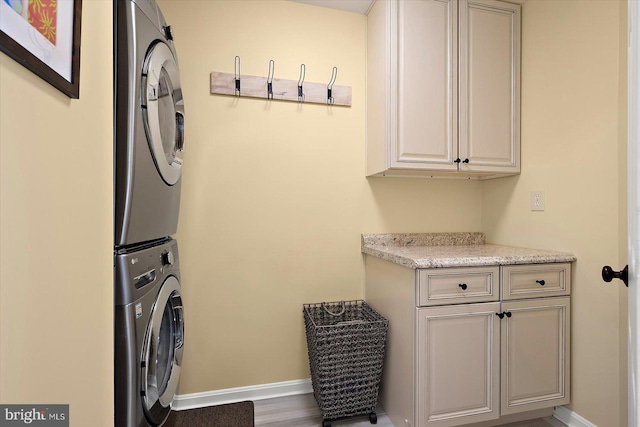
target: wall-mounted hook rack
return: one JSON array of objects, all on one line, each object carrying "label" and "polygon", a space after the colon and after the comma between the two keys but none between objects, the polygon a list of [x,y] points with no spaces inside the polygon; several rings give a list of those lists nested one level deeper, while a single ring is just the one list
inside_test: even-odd
[{"label": "wall-mounted hook rack", "polygon": [[269,63],[269,74],[265,77],[242,75],[242,91],[240,91],[240,58],[237,56],[233,74],[214,71],[210,76],[210,93],[213,94],[287,101],[351,107],[352,98],[352,87],[333,85],[337,76],[336,66],[329,85],[322,83],[305,82],[306,64],[301,64],[300,76],[299,80],[291,80],[274,78],[274,63],[272,59]]}]

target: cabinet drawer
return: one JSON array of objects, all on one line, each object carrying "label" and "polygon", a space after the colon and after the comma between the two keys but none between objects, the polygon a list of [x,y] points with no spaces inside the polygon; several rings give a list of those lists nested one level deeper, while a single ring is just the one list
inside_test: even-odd
[{"label": "cabinet drawer", "polygon": [[557,263],[555,264],[544,264],[522,265],[506,266],[502,267],[502,299],[505,300],[554,296],[569,295],[571,278],[570,263]]},{"label": "cabinet drawer", "polygon": [[426,269],[418,270],[418,301],[420,306],[425,306],[479,302],[499,301],[498,290],[499,267],[479,267],[474,268]]}]

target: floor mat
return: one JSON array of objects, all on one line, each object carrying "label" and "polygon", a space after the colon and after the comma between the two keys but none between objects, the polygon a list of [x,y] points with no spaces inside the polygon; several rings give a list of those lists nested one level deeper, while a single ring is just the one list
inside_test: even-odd
[{"label": "floor mat", "polygon": [[254,407],[253,402],[249,401],[199,408],[172,412],[163,427],[254,427]]}]

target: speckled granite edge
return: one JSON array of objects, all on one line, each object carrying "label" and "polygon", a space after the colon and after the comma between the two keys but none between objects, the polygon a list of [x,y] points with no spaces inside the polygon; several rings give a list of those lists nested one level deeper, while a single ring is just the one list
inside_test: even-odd
[{"label": "speckled granite edge", "polygon": [[363,248],[369,245],[392,246],[441,246],[464,245],[481,245],[485,244],[485,234],[478,232],[451,232],[449,233],[409,233],[387,234],[363,234],[361,238],[361,243]]},{"label": "speckled granite edge", "polygon": [[[576,257],[570,253],[488,244],[484,244],[485,237],[483,233],[431,233],[427,234],[362,235],[362,253],[373,256],[414,269],[425,268],[467,267],[524,264],[571,262],[576,261]],[[464,242],[477,242],[472,244]]]},{"label": "speckled granite edge", "polygon": [[416,258],[390,253],[370,247],[363,247],[362,253],[392,262],[412,269],[433,268],[468,267],[487,266],[527,264],[552,263],[571,262],[576,261],[576,257],[569,253],[551,252],[547,254],[523,254],[511,256],[504,255],[462,256],[457,257],[437,256],[426,258]]}]

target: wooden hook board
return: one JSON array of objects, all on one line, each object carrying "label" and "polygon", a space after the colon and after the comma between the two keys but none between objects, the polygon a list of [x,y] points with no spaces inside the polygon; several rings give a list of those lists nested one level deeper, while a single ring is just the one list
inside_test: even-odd
[{"label": "wooden hook board", "polygon": [[[267,99],[267,78],[255,76],[241,75],[240,78],[241,85],[240,96]],[[273,99],[277,100],[299,102],[298,95],[298,80],[272,79]],[[211,72],[211,94],[235,96],[235,75],[231,73]],[[303,82],[304,103],[322,104],[327,105],[327,84],[307,82]],[[343,86],[333,85],[332,90],[332,95],[334,99],[333,105],[351,107],[352,91],[350,86]]]}]

